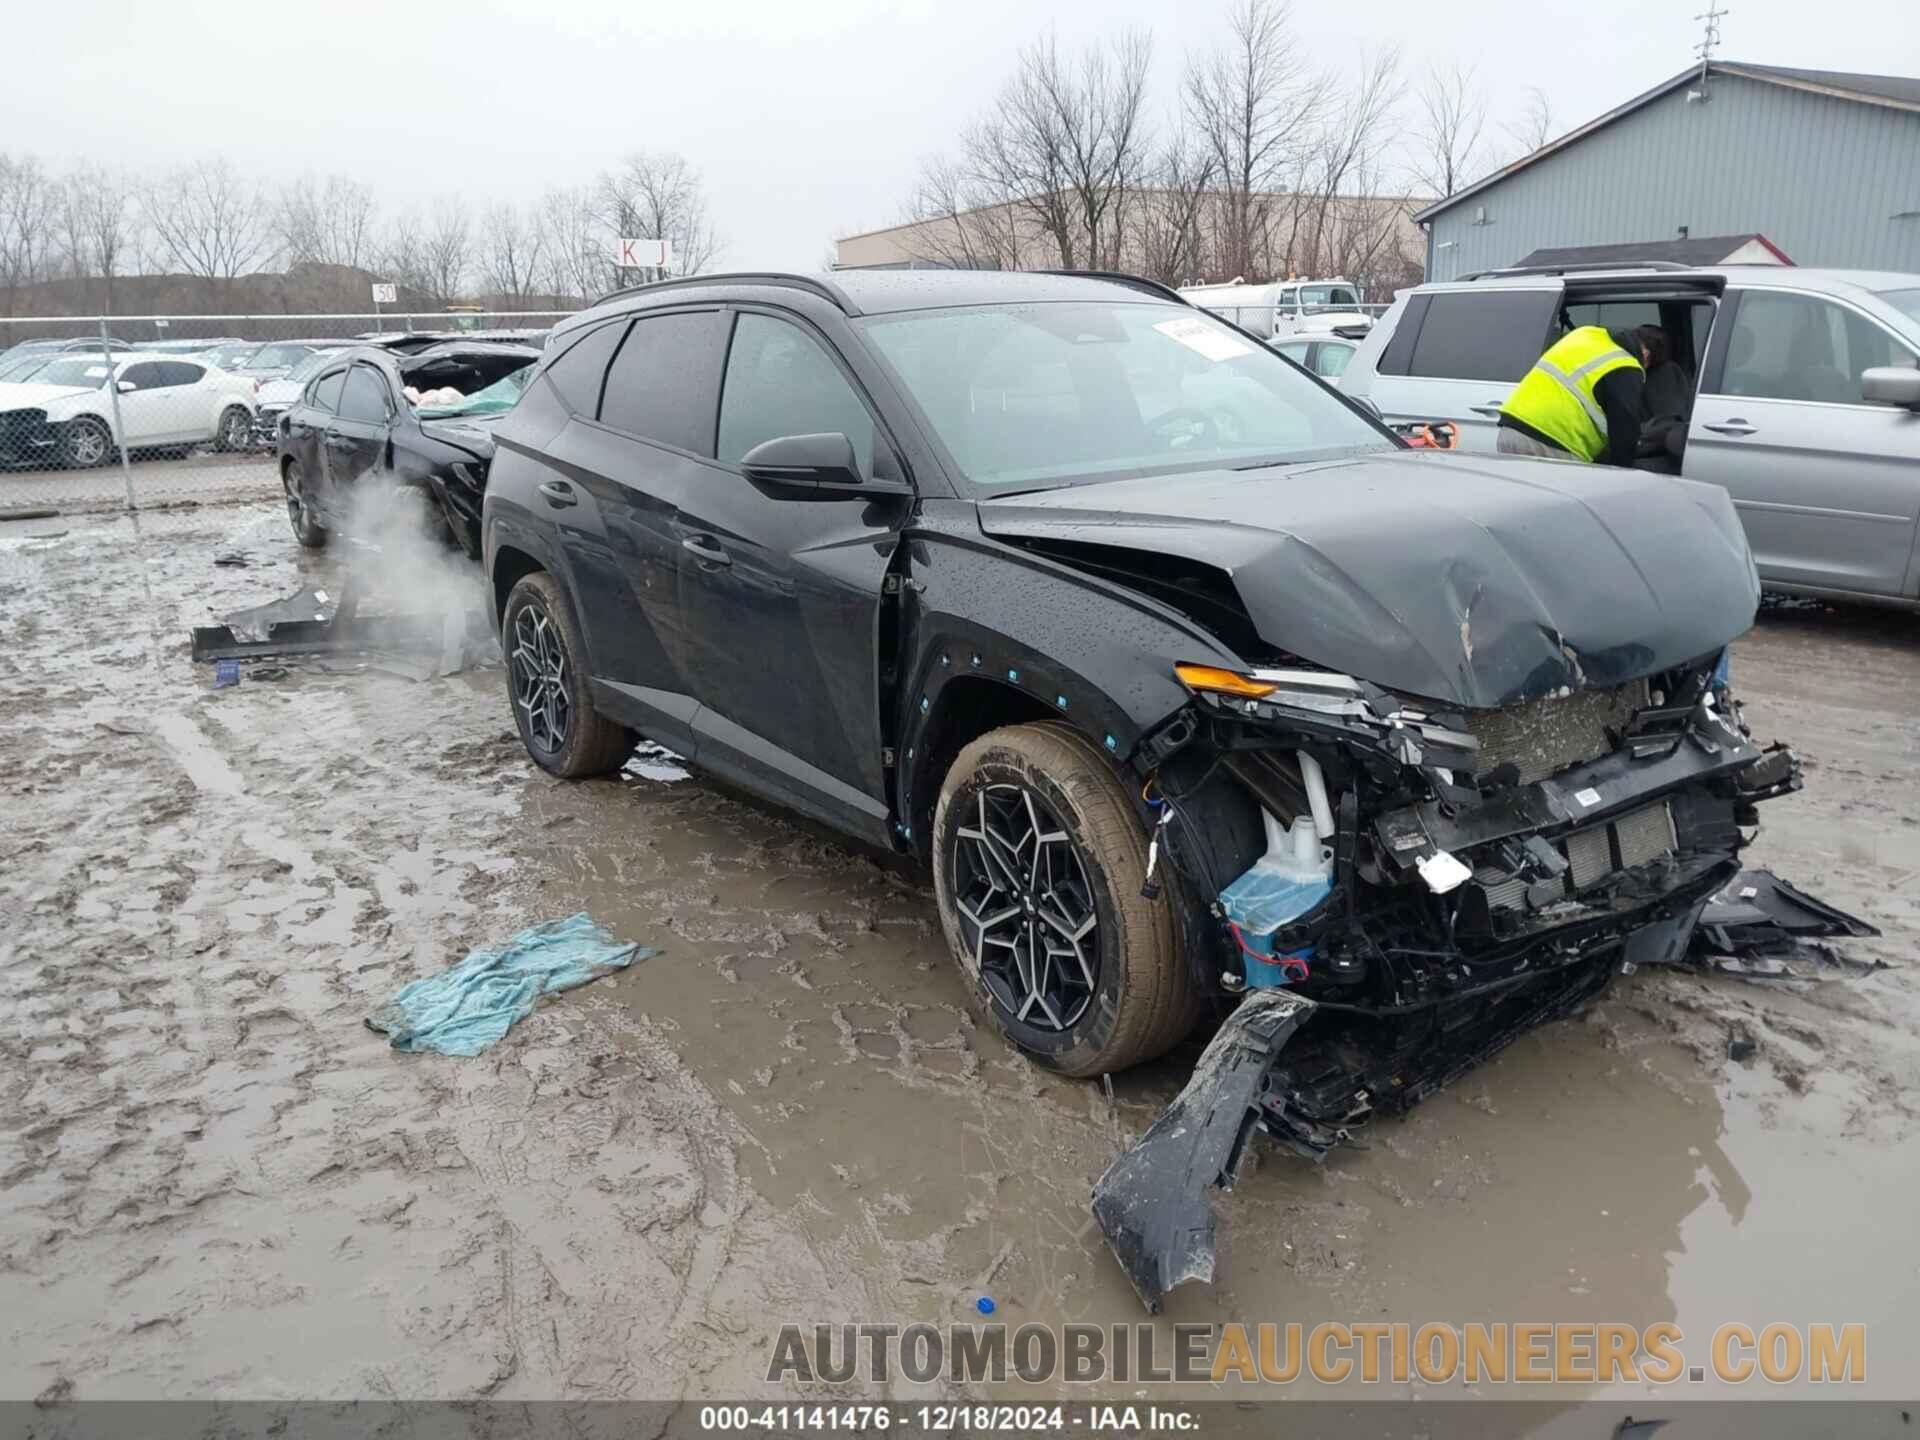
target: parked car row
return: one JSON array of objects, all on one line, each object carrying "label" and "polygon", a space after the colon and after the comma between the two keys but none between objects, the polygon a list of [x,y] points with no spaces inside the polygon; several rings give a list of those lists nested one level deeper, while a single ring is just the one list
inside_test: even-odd
[{"label": "parked car row", "polygon": [[[199,447],[236,451],[273,445],[279,423],[332,358],[361,347],[393,359],[415,391],[439,391],[442,404],[485,389],[538,356],[545,330],[501,330],[484,332],[409,332],[267,341],[222,337],[137,343],[96,337],[23,341],[0,353],[0,465],[84,468],[105,463],[122,449],[153,454],[185,453]],[[477,490],[471,506],[477,524]]]}]

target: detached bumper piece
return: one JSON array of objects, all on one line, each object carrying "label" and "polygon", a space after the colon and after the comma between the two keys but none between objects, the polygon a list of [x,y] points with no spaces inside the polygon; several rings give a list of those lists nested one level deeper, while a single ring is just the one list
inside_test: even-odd
[{"label": "detached bumper piece", "polygon": [[1283,1046],[1315,1008],[1311,1001],[1284,992],[1264,991],[1249,996],[1215,1035],[1182,1092],[1133,1146],[1116,1159],[1094,1188],[1092,1209],[1114,1252],[1149,1313],[1158,1313],[1165,1293],[1186,1280],[1212,1280],[1215,1258],[1215,1218],[1206,1194],[1211,1187],[1231,1188],[1249,1135],[1262,1116],[1268,1070]]},{"label": "detached bumper piece", "polygon": [[[1277,849],[1273,837],[1308,815],[1333,869],[1325,898],[1273,933],[1272,951],[1308,958],[1276,981],[1224,942],[1214,948],[1222,995],[1242,997],[1180,1095],[1095,1186],[1092,1210],[1142,1301],[1156,1313],[1170,1288],[1214,1275],[1214,1225],[1207,1191],[1231,1186],[1254,1130],[1316,1162],[1377,1114],[1404,1111],[1535,1028],[1575,1012],[1621,971],[1686,962],[1711,899],[1715,936],[1756,917],[1779,931],[1790,900],[1796,924],[1858,924],[1796,894],[1734,882],[1757,803],[1800,788],[1799,764],[1789,749],[1755,745],[1726,691],[1711,689],[1715,655],[1680,670],[1607,688],[1557,693],[1492,710],[1440,711],[1346,677],[1310,671],[1176,668],[1197,704],[1141,744],[1149,785],[1179,824],[1163,824],[1172,864],[1199,893],[1216,897],[1211,915],[1229,942],[1240,938],[1230,901]],[[1755,915],[1724,910],[1740,898]]]}]

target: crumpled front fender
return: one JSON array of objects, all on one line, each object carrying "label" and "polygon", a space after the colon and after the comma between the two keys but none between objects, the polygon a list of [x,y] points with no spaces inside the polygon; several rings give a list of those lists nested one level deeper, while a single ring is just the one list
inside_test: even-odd
[{"label": "crumpled front fender", "polygon": [[1257,990],[1247,996],[1212,1039],[1183,1090],[1134,1145],[1118,1157],[1094,1187],[1092,1209],[1112,1249],[1149,1313],[1159,1313],[1165,1292],[1188,1280],[1212,1280],[1215,1260],[1215,1219],[1206,1193],[1211,1187],[1232,1188],[1247,1138],[1261,1119],[1258,1104],[1262,1077],[1286,1042],[1316,1009],[1312,1001],[1282,990]]}]

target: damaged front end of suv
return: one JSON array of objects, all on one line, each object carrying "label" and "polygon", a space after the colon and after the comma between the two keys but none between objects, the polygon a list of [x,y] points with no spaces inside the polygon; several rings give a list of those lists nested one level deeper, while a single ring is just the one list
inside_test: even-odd
[{"label": "damaged front end of suv", "polygon": [[1222,771],[1285,824],[1300,817],[1332,855],[1325,896],[1271,934],[1251,942],[1221,901],[1208,910],[1234,943],[1225,988],[1250,993],[1216,1037],[1180,1098],[1097,1185],[1093,1210],[1140,1296],[1153,1311],[1173,1285],[1213,1274],[1211,1186],[1230,1184],[1248,1136],[1257,1128],[1301,1156],[1321,1158],[1375,1112],[1404,1110],[1534,1026],[1564,1015],[1605,987],[1614,970],[1679,959],[1705,900],[1732,876],[1756,803],[1799,787],[1792,752],[1755,744],[1709,657],[1612,688],[1551,695],[1484,712],[1441,711],[1344,675],[1297,669],[1239,672],[1180,665],[1197,704],[1147,743],[1166,754],[1156,772],[1165,853],[1189,881],[1213,888],[1216,845],[1192,818]]},{"label": "damaged front end of suv", "polygon": [[[1582,489],[1547,466],[1506,471],[1454,461],[1417,496],[1404,483],[1412,461],[1396,458],[1329,472],[1290,502],[1287,525],[1245,519],[1201,530],[1131,515],[1119,526],[1033,511],[989,526],[1050,558],[1132,588],[1205,623],[1244,663],[1174,663],[1188,702],[1142,734],[1134,751],[1159,865],[1151,884],[1175,886],[1185,949],[1202,985],[1235,1005],[1180,1097],[1098,1183],[1092,1208],[1142,1300],[1154,1311],[1170,1287],[1213,1274],[1212,1186],[1228,1184],[1254,1131],[1318,1160],[1376,1113],[1404,1110],[1532,1028],[1573,1011],[1623,969],[1681,959],[1705,901],[1735,874],[1760,802],[1799,788],[1796,757],[1752,738],[1728,683],[1727,644],[1751,625],[1759,589],[1725,494],[1624,479]],[[1165,499],[1195,519],[1238,502],[1218,487]],[[1378,512],[1396,523],[1369,526],[1352,490],[1363,479]],[[1049,497],[1046,509],[1088,505]]]}]

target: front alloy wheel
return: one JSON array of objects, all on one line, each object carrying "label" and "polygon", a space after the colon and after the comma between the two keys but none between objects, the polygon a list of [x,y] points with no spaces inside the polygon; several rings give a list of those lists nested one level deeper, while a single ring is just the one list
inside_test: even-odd
[{"label": "front alloy wheel", "polygon": [[994,730],[962,748],[944,777],[933,818],[933,874],[943,932],[981,1010],[1024,1054],[1067,1075],[1087,1076],[1116,1071],[1161,1054],[1185,1037],[1198,1015],[1198,1000],[1173,924],[1176,885],[1168,882],[1155,900],[1143,897],[1148,838],[1136,800],[1112,759],[1084,735],[1061,722],[1041,721]]},{"label": "front alloy wheel", "polygon": [[1068,1031],[1081,1018],[1096,989],[1099,965],[1098,916],[1085,864],[1048,802],[1018,784],[997,784],[976,791],[974,815],[958,826],[953,854],[953,892],[963,935],[977,972],[1001,1014],[1027,1025],[1058,1033]]}]

